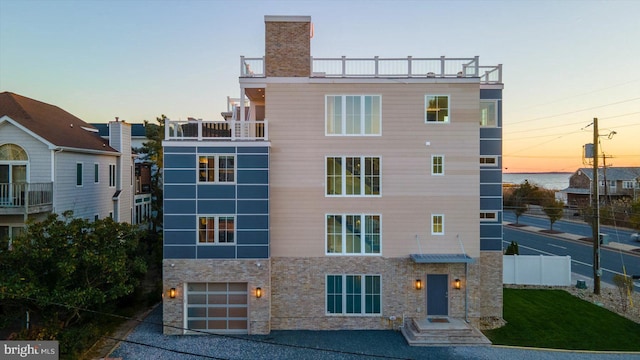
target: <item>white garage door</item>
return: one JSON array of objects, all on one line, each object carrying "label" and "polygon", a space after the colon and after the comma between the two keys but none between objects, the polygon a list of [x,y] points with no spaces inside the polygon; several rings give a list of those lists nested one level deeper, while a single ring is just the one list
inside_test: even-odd
[{"label": "white garage door", "polygon": [[218,333],[231,333],[246,334],[248,321],[247,316],[247,302],[248,296],[247,287],[247,283],[187,283],[187,302],[186,306],[187,318],[187,328],[191,330],[204,331]]}]

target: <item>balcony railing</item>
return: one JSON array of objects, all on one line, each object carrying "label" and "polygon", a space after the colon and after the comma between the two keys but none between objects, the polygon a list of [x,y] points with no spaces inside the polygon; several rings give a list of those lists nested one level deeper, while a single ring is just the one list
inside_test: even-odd
[{"label": "balcony railing", "polygon": [[0,183],[0,207],[5,208],[15,208],[34,207],[46,205],[52,205],[53,199],[53,183]]},{"label": "balcony railing", "polygon": [[[432,78],[454,78],[479,77],[482,84],[502,83],[502,65],[490,66],[479,66],[479,56],[471,58],[447,58],[443,56],[436,58],[414,58],[410,56],[405,58],[382,58],[378,57],[370,58],[347,58],[343,56],[339,58],[311,58],[311,77],[343,78],[348,77],[374,78],[385,77]],[[241,56],[241,77],[265,77],[265,63],[264,58],[248,58]]]},{"label": "balcony railing", "polygon": [[210,121],[198,120],[176,121],[167,119],[165,122],[165,140],[214,140],[241,141],[246,140],[250,141],[263,140],[268,140],[268,124],[267,120],[261,121]]}]

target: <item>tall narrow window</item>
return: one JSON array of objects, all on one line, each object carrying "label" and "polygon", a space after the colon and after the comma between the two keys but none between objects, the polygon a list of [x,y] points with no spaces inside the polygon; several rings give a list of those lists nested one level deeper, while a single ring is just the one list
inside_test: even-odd
[{"label": "tall narrow window", "polygon": [[432,167],[431,174],[434,175],[444,175],[444,156],[442,155],[432,155],[431,160],[432,160],[432,164],[431,169]]},{"label": "tall narrow window", "polygon": [[449,95],[426,95],[425,98],[425,123],[446,123],[450,122],[449,114],[450,110],[449,105]]},{"label": "tall narrow window", "polygon": [[381,95],[327,95],[326,100],[325,116],[326,118],[326,135],[364,136],[369,135],[381,135]]},{"label": "tall narrow window", "polygon": [[326,157],[326,195],[363,196],[375,196],[380,195],[380,158],[376,157]]},{"label": "tall narrow window", "polygon": [[444,233],[444,215],[440,214],[436,214],[432,215],[431,227],[432,229],[431,234],[434,235],[443,235]]},{"label": "tall narrow window", "polygon": [[115,187],[116,185],[116,165],[114,164],[110,164],[109,167],[109,187]]},{"label": "tall narrow window", "polygon": [[480,100],[480,126],[485,127],[497,127],[497,101],[493,100]]},{"label": "tall narrow window", "polygon": [[77,163],[76,166],[76,185],[78,186],[82,186],[83,184],[83,164],[81,163]]},{"label": "tall narrow window", "polygon": [[94,183],[99,183],[99,164],[95,163],[94,166]]}]

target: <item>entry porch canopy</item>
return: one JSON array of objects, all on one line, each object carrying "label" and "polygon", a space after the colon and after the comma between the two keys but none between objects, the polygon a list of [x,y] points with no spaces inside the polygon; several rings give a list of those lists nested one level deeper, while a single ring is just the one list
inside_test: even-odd
[{"label": "entry porch canopy", "polygon": [[475,259],[472,258],[465,254],[410,254],[411,259],[416,263],[421,264],[449,263],[463,263],[468,264],[475,263]]}]

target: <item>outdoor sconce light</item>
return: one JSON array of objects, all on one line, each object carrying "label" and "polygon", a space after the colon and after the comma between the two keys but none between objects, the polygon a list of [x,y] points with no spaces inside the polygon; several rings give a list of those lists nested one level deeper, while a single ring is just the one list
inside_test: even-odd
[{"label": "outdoor sconce light", "polygon": [[461,290],[461,280],[458,278],[457,277],[454,281],[454,288],[459,290],[460,288]]},{"label": "outdoor sconce light", "polygon": [[169,293],[169,297],[171,298],[175,298],[176,296],[176,288],[170,288]]},{"label": "outdoor sconce light", "polygon": [[421,279],[416,279],[415,282],[415,286],[416,290],[421,290],[423,286],[422,281]]},{"label": "outdoor sconce light", "polygon": [[261,287],[257,287],[255,292],[256,298],[261,298],[262,296],[262,291]]}]

